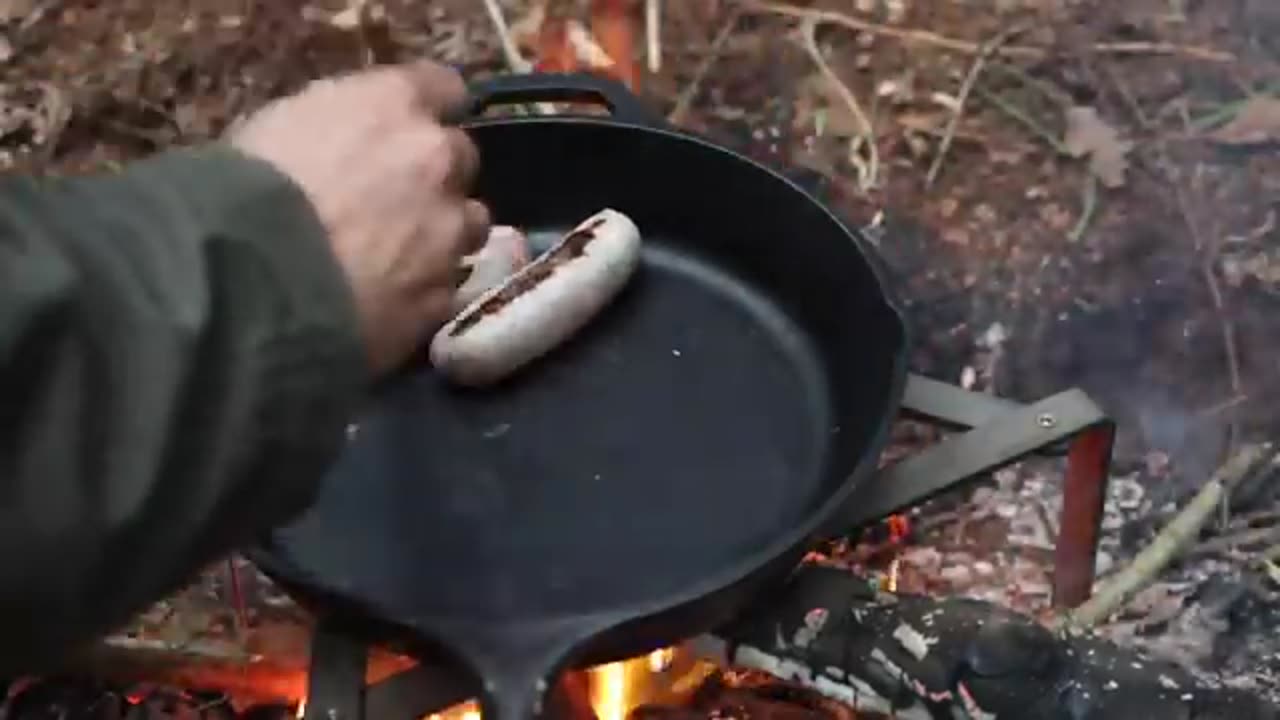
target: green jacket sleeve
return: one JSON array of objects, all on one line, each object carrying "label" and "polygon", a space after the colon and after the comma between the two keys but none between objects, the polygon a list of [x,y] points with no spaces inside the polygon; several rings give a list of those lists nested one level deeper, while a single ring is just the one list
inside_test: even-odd
[{"label": "green jacket sleeve", "polygon": [[200,567],[306,508],[339,443],[368,375],[352,298],[328,246],[323,228],[300,189],[267,165],[219,144],[158,155],[114,175],[48,180],[0,178],[0,499],[0,674],[51,662],[178,587]]}]

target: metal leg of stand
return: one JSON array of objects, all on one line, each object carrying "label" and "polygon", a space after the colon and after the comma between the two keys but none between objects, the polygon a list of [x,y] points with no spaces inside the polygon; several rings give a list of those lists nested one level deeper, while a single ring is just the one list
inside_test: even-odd
[{"label": "metal leg of stand", "polygon": [[480,688],[474,677],[456,668],[434,663],[425,663],[404,670],[369,687],[366,692],[365,705],[367,717],[371,720],[415,720],[479,696]]},{"label": "metal leg of stand", "polygon": [[404,670],[371,685],[366,685],[368,646],[351,639],[350,635],[321,621],[313,634],[304,720],[415,720],[478,696],[479,688],[474,678],[460,669],[436,663],[423,663]]},{"label": "metal leg of stand", "polygon": [[1075,608],[1090,598],[1095,572],[1097,548],[1104,509],[1114,440],[1114,426],[1110,423],[1099,423],[1081,432],[1071,440],[1063,489],[1063,506],[1061,511],[1059,536],[1055,544],[1054,603],[1057,608]]},{"label": "metal leg of stand", "polygon": [[304,720],[364,720],[364,693],[368,654],[367,646],[354,640],[321,620],[312,636],[310,663]]},{"label": "metal leg of stand", "polygon": [[1008,465],[1065,440],[1070,440],[1060,534],[1055,552],[1054,604],[1059,607],[1074,607],[1088,598],[1091,589],[1114,435],[1114,422],[1081,390],[1069,390],[1029,405],[1019,405],[912,375],[904,401],[904,410],[950,426],[965,426],[972,422],[980,423],[971,430],[951,437],[882,471],[844,520],[847,528],[859,527],[924,501],[963,482]]}]

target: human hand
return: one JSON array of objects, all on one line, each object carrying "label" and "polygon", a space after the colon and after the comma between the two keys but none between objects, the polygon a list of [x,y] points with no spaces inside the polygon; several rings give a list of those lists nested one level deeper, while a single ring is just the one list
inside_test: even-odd
[{"label": "human hand", "polygon": [[271,102],[228,133],[231,143],[242,151],[265,160],[295,180],[309,198],[328,231],[332,248],[353,289],[372,368],[379,374],[392,369],[408,357],[428,336],[448,319],[459,276],[459,260],[485,243],[491,221],[484,204],[466,197],[479,166],[479,152],[462,130],[442,127],[440,118],[465,100],[466,89],[461,76],[440,64],[422,62],[386,67],[313,82],[297,94]]}]

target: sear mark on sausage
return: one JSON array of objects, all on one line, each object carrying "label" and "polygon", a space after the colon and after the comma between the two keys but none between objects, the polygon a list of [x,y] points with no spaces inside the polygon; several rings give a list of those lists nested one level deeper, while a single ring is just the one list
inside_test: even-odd
[{"label": "sear mark on sausage", "polygon": [[524,273],[516,276],[508,285],[463,316],[457,318],[455,325],[449,333],[450,337],[456,337],[475,325],[486,316],[497,312],[522,294],[530,290],[555,273],[558,268],[571,260],[584,254],[587,245],[596,237],[595,230],[605,222],[605,218],[598,218],[567,236],[562,244],[545,257],[535,260]]}]

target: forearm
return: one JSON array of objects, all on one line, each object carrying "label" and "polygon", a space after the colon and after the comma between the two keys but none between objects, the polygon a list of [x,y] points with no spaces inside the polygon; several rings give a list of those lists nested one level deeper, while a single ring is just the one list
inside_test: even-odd
[{"label": "forearm", "polygon": [[6,500],[0,508],[0,635],[6,638],[6,658],[30,659],[40,652],[58,653],[112,626],[177,585],[199,566],[303,509],[337,447],[366,375],[352,299],[327,246],[322,228],[297,188],[266,166],[219,147],[158,156],[116,176],[36,183],[12,178],[0,192],[0,458]]}]

